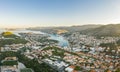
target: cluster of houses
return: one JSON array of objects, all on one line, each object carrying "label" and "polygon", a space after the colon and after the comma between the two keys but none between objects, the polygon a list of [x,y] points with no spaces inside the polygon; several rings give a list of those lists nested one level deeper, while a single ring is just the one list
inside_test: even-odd
[{"label": "cluster of houses", "polygon": [[75,42],[79,44],[84,44],[88,45],[97,46],[102,43],[113,43],[119,40],[120,38],[120,37],[105,37],[97,38],[93,36],[85,35],[78,33],[80,32],[77,32],[73,33],[66,38],[71,42]]},{"label": "cluster of houses", "polygon": [[17,52],[19,49],[24,47],[24,44],[14,44],[10,45],[5,45],[5,46],[0,48],[0,51],[3,52],[8,51],[12,51]]},{"label": "cluster of houses", "polygon": [[[81,71],[85,70],[88,71],[93,69],[97,72],[103,72],[107,69],[111,70],[109,71],[114,71],[118,68],[120,67],[120,59],[119,57],[115,58],[110,57],[112,56],[106,55],[104,53],[98,54],[100,55],[95,55],[88,53],[79,52],[75,53],[79,55],[75,55],[71,53],[65,52],[64,51],[64,56],[63,58],[59,56],[53,55],[53,53],[51,53],[55,50],[53,49],[44,50],[40,49],[35,49],[37,50],[32,50],[32,52],[27,52],[27,51],[23,54],[27,55],[25,56],[31,59],[37,58],[39,61],[40,62],[42,61],[46,63],[55,69],[58,69],[56,70],[63,72],[61,71],[65,72],[63,71],[73,72],[74,70],[75,69],[70,69],[70,71],[68,71],[69,69],[68,67],[72,65],[73,66],[78,66],[82,68],[83,70],[79,70]],[[42,58],[43,57],[45,58]]]},{"label": "cluster of houses", "polygon": [[[5,51],[17,51],[23,48],[27,48],[24,50],[22,54],[24,54],[27,58],[32,59],[36,58],[37,59],[39,63],[43,62],[47,64],[53,68],[60,72],[78,72],[94,70],[94,72],[103,72],[107,69],[109,69],[110,72],[114,71],[118,68],[120,68],[120,57],[118,56],[114,56],[108,55],[103,51],[106,51],[107,52],[110,48],[99,47],[100,43],[104,43],[115,42],[120,39],[116,37],[109,37],[105,38],[97,39],[94,37],[93,36],[81,35],[79,33],[75,33],[71,35],[67,38],[68,40],[71,44],[71,51],[67,48],[61,49],[65,52],[64,53],[63,57],[59,56],[53,54],[54,49],[43,50],[47,47],[51,47],[56,46],[58,45],[56,43],[44,42],[43,43],[36,41],[40,38],[46,38],[46,36],[38,34],[28,33],[23,33],[22,32],[21,37],[24,38],[29,41],[28,43],[24,44],[19,44],[5,45],[5,46],[0,48],[0,51],[4,52]],[[12,72],[19,72],[18,63],[17,65],[13,65],[11,68],[13,67]],[[10,67],[5,66],[7,67],[1,66],[2,72],[5,72],[6,69],[4,68],[8,68],[9,71],[9,68]],[[75,70],[76,66],[82,67],[80,68],[83,70]],[[120,50],[119,48],[117,51],[117,53],[119,54]],[[14,58],[10,57],[11,58],[16,60],[17,60],[17,58],[15,59],[15,56]],[[90,45],[92,47],[90,47],[86,45]],[[116,51],[112,51],[113,53],[116,52]],[[5,60],[8,60],[9,58],[8,59],[6,58]],[[4,62],[4,60],[2,61]]]},{"label": "cluster of houses", "polygon": [[[80,33],[76,32],[74,33],[67,37],[67,38],[69,41],[71,45],[71,48],[72,52],[76,52],[75,53],[80,55],[83,56],[87,56],[84,58],[80,58],[75,56],[71,57],[73,56],[68,56],[66,59],[68,58],[68,61],[70,61],[70,59],[72,59],[71,61],[73,61],[73,63],[78,64],[84,68],[87,69],[96,69],[96,71],[104,72],[105,69],[110,69],[112,71],[117,70],[115,69],[120,68],[120,47],[118,47],[114,49],[110,50],[110,48],[108,47],[100,47],[99,45],[102,43],[114,43],[120,39],[119,37],[102,37],[99,39],[95,38],[94,36],[82,35]],[[111,53],[114,55],[109,55],[109,53]]]},{"label": "cluster of houses", "polygon": [[[67,61],[68,60],[64,58],[67,56],[65,56],[62,61],[62,58],[59,56],[57,56],[53,54],[53,51],[56,51],[53,49],[44,50],[42,49],[35,49],[30,52],[29,50],[27,50],[25,51],[24,54],[27,58],[32,59],[36,58],[36,60],[37,58],[39,63],[43,62],[47,64],[53,68],[54,69],[58,71],[59,72],[66,72],[64,71],[71,72],[78,72],[77,70],[73,70],[75,69],[70,67],[73,66],[75,66],[75,64],[71,63],[66,63],[70,61]],[[66,53],[66,52],[63,54],[68,54],[70,53]],[[74,59],[69,59],[72,60]],[[65,61],[63,60],[67,60]]]},{"label": "cluster of houses", "polygon": [[19,60],[15,57],[6,57],[5,59],[1,61],[0,72],[34,72],[32,69],[28,68],[25,67],[24,64],[23,64],[17,61]]}]

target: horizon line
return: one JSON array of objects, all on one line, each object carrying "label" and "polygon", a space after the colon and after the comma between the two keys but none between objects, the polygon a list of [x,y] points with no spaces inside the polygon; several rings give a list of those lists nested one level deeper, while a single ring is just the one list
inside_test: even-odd
[{"label": "horizon line", "polygon": [[0,29],[20,29],[24,28],[22,29],[29,28],[35,28],[39,27],[43,28],[52,27],[66,27],[79,26],[92,25],[111,25],[109,24],[113,25],[111,24],[115,25],[120,24],[120,23],[115,23],[103,24],[94,24],[90,23],[92,24],[83,24],[79,25],[81,24],[75,25],[70,25],[58,26],[36,26],[24,27],[0,27]]}]

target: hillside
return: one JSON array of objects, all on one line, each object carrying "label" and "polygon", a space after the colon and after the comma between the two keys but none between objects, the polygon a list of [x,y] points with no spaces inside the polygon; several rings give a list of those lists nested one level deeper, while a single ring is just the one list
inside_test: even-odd
[{"label": "hillside", "polygon": [[19,36],[14,35],[12,32],[4,32],[0,35],[3,35],[1,36],[5,38],[0,39],[0,47],[2,47],[6,45],[17,44],[26,44],[28,41],[19,37]]},{"label": "hillside", "polygon": [[80,25],[82,26],[77,26],[63,27],[40,27],[30,28],[27,29],[31,30],[39,30],[43,32],[52,33],[54,33],[55,31],[55,34],[57,30],[66,30],[70,32],[80,31],[93,28],[97,28],[103,25]]},{"label": "hillside", "polygon": [[8,31],[6,32],[1,33],[2,36],[6,38],[18,38],[18,36],[17,36],[11,32]]},{"label": "hillside", "polygon": [[108,24],[110,25],[105,25],[97,28],[89,29],[84,30],[80,31],[80,33],[89,35],[98,36],[120,36],[120,24]]}]

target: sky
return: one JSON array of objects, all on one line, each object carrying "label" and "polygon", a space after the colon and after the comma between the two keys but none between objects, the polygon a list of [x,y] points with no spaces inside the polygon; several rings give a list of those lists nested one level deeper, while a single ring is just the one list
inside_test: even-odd
[{"label": "sky", "polygon": [[120,23],[120,0],[0,0],[0,28],[19,28],[32,27],[36,27],[57,26],[69,26],[76,25],[93,24],[111,24]]}]

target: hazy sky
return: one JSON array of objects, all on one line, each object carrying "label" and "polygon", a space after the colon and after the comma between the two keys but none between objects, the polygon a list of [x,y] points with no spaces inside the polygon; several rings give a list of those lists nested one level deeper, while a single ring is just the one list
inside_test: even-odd
[{"label": "hazy sky", "polygon": [[0,0],[0,27],[20,27],[45,26],[68,26],[73,25],[90,24],[101,24],[116,23],[120,23],[120,0]]}]

